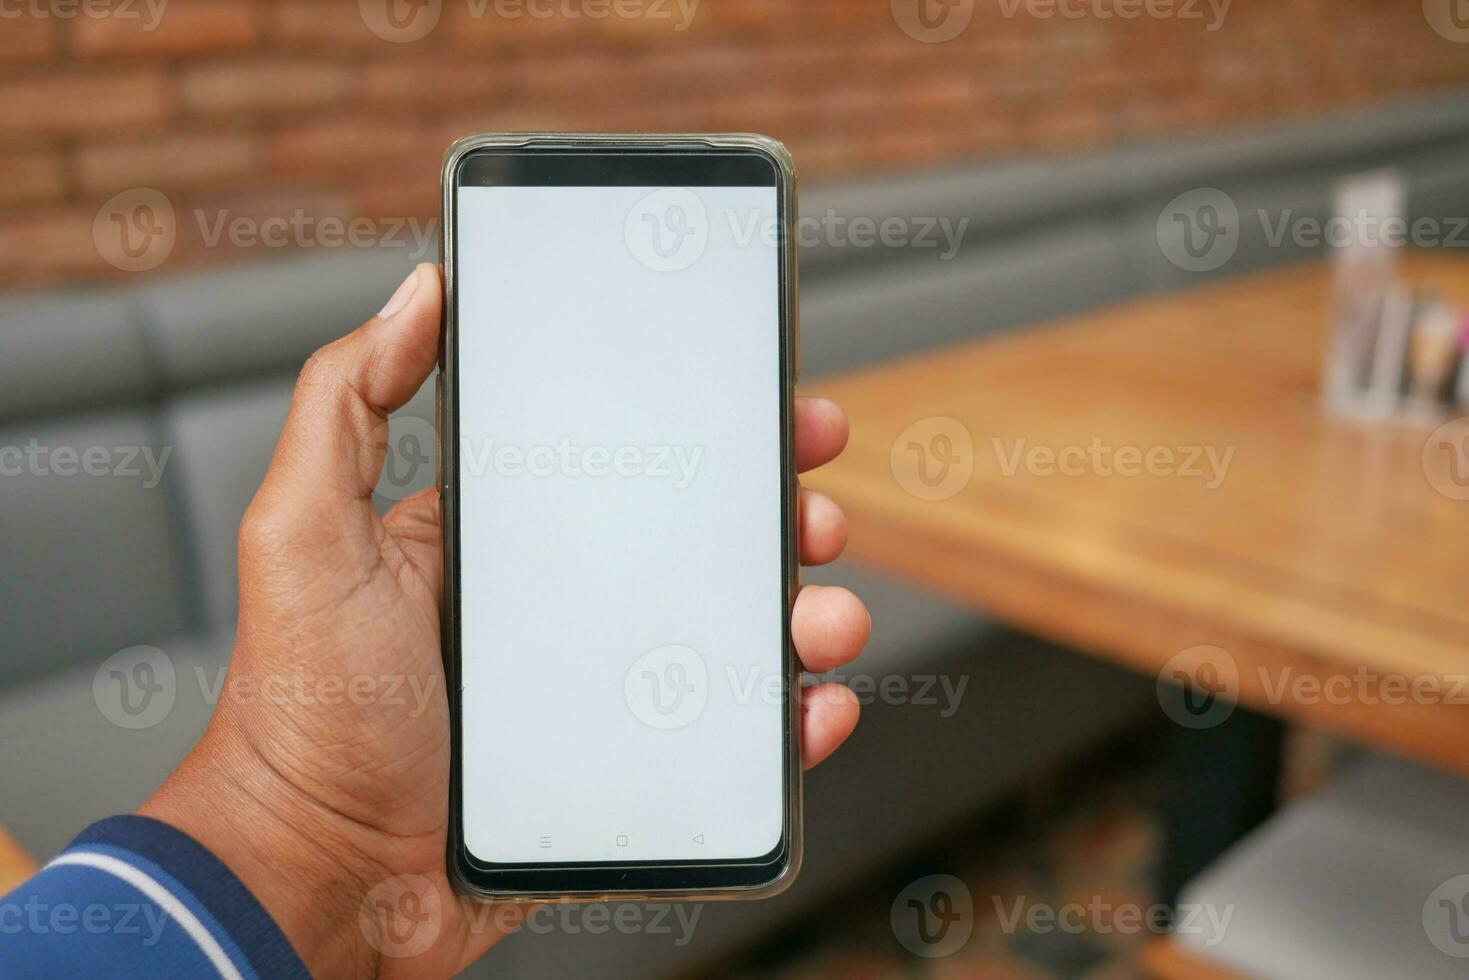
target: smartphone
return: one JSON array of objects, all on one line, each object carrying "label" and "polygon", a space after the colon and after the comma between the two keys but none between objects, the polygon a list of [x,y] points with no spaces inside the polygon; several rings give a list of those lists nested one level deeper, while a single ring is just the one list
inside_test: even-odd
[{"label": "smartphone", "polygon": [[446,311],[439,394],[440,463],[446,585],[442,622],[453,736],[448,868],[461,892],[504,900],[708,899],[768,897],[792,882],[800,861],[799,669],[788,626],[798,583],[792,419],[797,350],[794,170],[787,150],[769,138],[741,135],[495,134],[469,137],[449,149],[442,173]]}]

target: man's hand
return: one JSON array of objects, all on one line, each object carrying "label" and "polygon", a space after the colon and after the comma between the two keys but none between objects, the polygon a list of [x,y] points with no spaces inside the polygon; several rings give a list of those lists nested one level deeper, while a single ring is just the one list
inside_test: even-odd
[{"label": "man's hand", "polygon": [[[444,877],[451,733],[440,654],[441,543],[437,489],[407,498],[380,519],[371,499],[385,456],[388,414],[404,405],[433,371],[437,356],[443,286],[436,266],[420,265],[377,317],[312,356],[302,372],[273,462],[241,525],[239,540],[240,608],[236,646],[223,693],[205,737],[141,812],[187,831],[228,864],[271,912],[315,976],[449,976],[468,965],[519,922],[519,911],[506,907],[491,915],[454,895]],[[800,593],[791,623],[795,644],[807,669],[821,672],[852,661],[866,641],[871,622],[861,601],[844,589],[810,586]],[[400,960],[380,955],[393,944],[367,895],[395,877],[430,883],[427,907],[439,909],[429,949]],[[857,699],[845,688],[825,683],[803,691],[802,757],[809,769],[847,738],[858,718]],[[797,400],[797,465],[805,471],[839,454],[847,438],[847,419],[834,404],[817,398]],[[802,490],[800,544],[804,564],[834,560],[845,544],[845,521],[837,505],[819,494]],[[260,698],[265,686],[303,677],[337,697]],[[402,697],[363,697],[392,678]]]}]

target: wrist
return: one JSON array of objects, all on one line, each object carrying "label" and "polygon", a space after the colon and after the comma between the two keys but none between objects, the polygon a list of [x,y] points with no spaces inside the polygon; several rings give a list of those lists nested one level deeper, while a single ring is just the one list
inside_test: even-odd
[{"label": "wrist", "polygon": [[359,924],[359,912],[371,886],[388,875],[369,859],[359,831],[277,775],[268,762],[241,745],[241,740],[216,738],[213,726],[170,778],[138,811],[190,835],[228,866],[276,922],[315,978],[375,976],[379,958]]}]

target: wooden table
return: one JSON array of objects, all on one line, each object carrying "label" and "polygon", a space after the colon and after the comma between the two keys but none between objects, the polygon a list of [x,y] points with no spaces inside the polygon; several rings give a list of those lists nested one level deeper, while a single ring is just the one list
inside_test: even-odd
[{"label": "wooden table", "polygon": [[[1327,417],[1317,395],[1330,304],[1327,267],[1313,264],[1235,279],[1115,306],[1038,328],[952,347],[808,386],[844,404],[852,419],[851,445],[839,461],[810,475],[809,484],[840,500],[849,517],[851,555],[1021,628],[1153,675],[1191,647],[1218,647],[1196,678],[1250,708],[1398,751],[1435,765],[1469,774],[1469,503],[1438,493],[1425,476],[1423,449],[1432,426],[1365,425]],[[1433,283],[1448,297],[1469,306],[1469,261],[1425,253],[1407,256],[1405,278]],[[1152,456],[1155,474],[1119,475],[1111,467],[1067,453],[1069,475],[1026,451],[1095,447]],[[1191,458],[1196,446],[1232,454],[1221,481],[1187,474],[1208,464]],[[1438,688],[1433,696],[1399,697],[1395,677]]]},{"label": "wooden table", "polygon": [[0,827],[0,895],[4,895],[35,872],[36,865],[29,855]]},{"label": "wooden table", "polygon": [[1165,937],[1151,941],[1144,947],[1138,964],[1142,976],[1157,980],[1246,980],[1240,975],[1199,957],[1195,952]]}]

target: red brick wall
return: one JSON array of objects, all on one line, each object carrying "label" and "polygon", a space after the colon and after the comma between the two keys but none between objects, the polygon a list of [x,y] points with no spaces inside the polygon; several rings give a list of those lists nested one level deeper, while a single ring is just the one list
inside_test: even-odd
[{"label": "red brick wall", "polygon": [[176,240],[150,271],[239,257],[238,245],[207,245],[200,218],[430,217],[436,210],[436,170],[443,148],[459,134],[494,129],[756,130],[788,143],[805,177],[931,165],[962,159],[1083,145],[1310,112],[1469,81],[1469,46],[1436,33],[1418,0],[1234,0],[1220,24],[1208,0],[943,0],[972,19],[955,39],[931,44],[909,37],[897,21],[915,0],[704,0],[571,0],[423,0],[409,31],[439,19],[422,40],[389,42],[380,0],[168,0],[156,20],[144,0],[0,0],[0,284],[121,277],[92,229],[107,227],[104,205],[121,191],[156,188],[174,210]]}]

